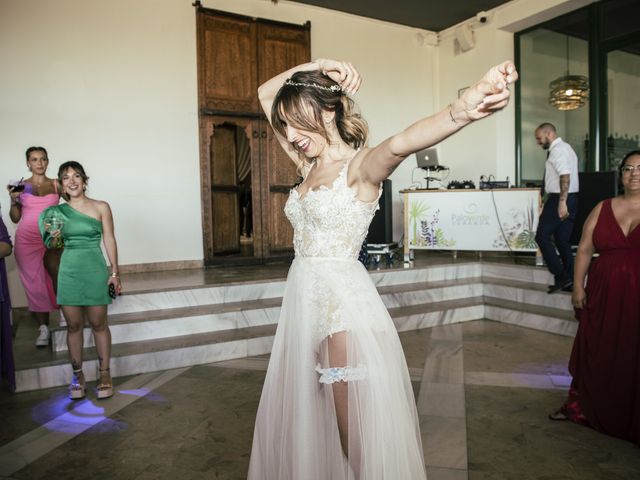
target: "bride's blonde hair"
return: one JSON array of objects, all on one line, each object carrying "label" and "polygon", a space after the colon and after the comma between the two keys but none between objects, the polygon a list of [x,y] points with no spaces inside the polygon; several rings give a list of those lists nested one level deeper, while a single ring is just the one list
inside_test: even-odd
[{"label": "bride's blonde hair", "polygon": [[[316,71],[296,72],[285,82],[276,95],[271,109],[271,119],[274,130],[283,137],[287,137],[285,125],[288,124],[296,128],[320,133],[327,141],[331,141],[322,116],[323,111],[335,112],[335,123],[339,134],[342,140],[353,148],[358,149],[365,145],[368,137],[368,128],[367,124],[358,111],[354,101],[344,93],[339,85],[320,71]],[[298,172],[302,173],[311,163],[303,153],[299,151],[297,145],[292,144],[299,154]]]}]

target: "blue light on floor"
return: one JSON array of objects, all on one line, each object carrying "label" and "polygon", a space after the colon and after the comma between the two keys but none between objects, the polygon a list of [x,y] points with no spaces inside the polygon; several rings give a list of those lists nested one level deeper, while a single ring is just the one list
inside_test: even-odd
[{"label": "blue light on floor", "polygon": [[119,391],[120,394],[136,396],[141,397],[145,397],[147,400],[157,402],[165,402],[168,400],[164,396],[152,391],[147,388],[138,388],[140,389],[120,390]]},{"label": "blue light on floor", "polygon": [[31,411],[31,418],[36,422],[49,430],[74,435],[79,434],[94,426],[94,433],[105,433],[124,430],[128,428],[128,423],[108,418],[105,414],[105,408],[91,399],[77,400],[70,400],[65,392],[54,396],[35,406]]}]

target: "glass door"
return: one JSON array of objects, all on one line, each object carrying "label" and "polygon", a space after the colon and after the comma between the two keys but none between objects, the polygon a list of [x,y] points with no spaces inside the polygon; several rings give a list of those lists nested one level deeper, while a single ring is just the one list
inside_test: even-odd
[{"label": "glass door", "polygon": [[607,52],[607,154],[605,166],[605,170],[616,170],[623,156],[631,150],[638,150],[640,146],[640,124],[638,120],[640,116],[640,42]]}]

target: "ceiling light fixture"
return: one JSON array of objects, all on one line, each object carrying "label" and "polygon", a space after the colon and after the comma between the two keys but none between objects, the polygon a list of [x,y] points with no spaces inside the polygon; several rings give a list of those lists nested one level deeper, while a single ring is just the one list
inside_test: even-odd
[{"label": "ceiling light fixture", "polygon": [[566,53],[567,63],[566,74],[550,82],[549,87],[551,89],[549,97],[549,104],[560,110],[573,110],[584,106],[589,96],[589,86],[587,77],[580,75],[570,75],[569,70],[569,35],[566,38]]}]

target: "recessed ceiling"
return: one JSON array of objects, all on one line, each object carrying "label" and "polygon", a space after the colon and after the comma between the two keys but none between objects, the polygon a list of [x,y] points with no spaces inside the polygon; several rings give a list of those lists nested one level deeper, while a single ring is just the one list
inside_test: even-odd
[{"label": "recessed ceiling", "polygon": [[385,21],[432,31],[439,32],[468,19],[475,18],[476,14],[482,11],[488,11],[498,6],[509,2],[509,0],[359,0],[293,0],[297,3],[301,3]]}]

